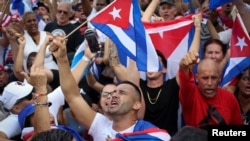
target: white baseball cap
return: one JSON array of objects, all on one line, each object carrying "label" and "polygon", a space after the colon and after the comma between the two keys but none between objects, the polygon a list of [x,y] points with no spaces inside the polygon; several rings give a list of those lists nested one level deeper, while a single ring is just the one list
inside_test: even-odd
[{"label": "white baseball cap", "polygon": [[27,83],[24,83],[19,81],[15,81],[10,83],[5,87],[0,100],[4,103],[4,107],[9,110],[12,108],[17,101],[18,100],[22,98],[23,98],[31,93],[33,89],[33,86]]}]

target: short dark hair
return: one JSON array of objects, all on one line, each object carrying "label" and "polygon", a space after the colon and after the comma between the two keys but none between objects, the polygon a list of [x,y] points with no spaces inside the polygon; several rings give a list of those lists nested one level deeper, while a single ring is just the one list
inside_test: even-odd
[{"label": "short dark hair", "polygon": [[50,129],[52,130],[45,131],[40,133],[33,137],[31,141],[72,141],[73,137],[73,135],[69,132],[65,130],[59,129]]},{"label": "short dark hair", "polygon": [[127,81],[123,81],[118,85],[123,84],[128,84],[132,86],[136,91],[138,95],[139,101],[141,101],[141,93],[140,89],[137,85],[130,81],[125,80]]},{"label": "short dark hair", "polygon": [[167,68],[167,61],[165,57],[161,51],[157,50],[156,51],[157,55],[161,58],[162,63],[165,68]]},{"label": "short dark hair", "polygon": [[211,39],[207,41],[206,41],[203,46],[203,56],[205,53],[208,45],[209,45],[213,43],[214,43],[220,46],[224,57],[227,51],[227,47],[221,40],[217,39]]},{"label": "short dark hair", "polygon": [[[35,13],[32,11],[28,11],[24,13],[22,17],[23,21],[25,22],[28,16],[30,15],[34,15],[36,17],[36,13]],[[36,19],[36,20],[37,20],[38,19]]]}]

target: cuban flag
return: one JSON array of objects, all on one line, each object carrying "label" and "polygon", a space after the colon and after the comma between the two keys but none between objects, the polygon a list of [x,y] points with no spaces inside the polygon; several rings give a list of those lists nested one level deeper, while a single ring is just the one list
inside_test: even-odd
[{"label": "cuban flag", "polygon": [[147,34],[143,25],[141,21],[141,14],[138,2],[138,0],[115,0],[110,4],[99,12],[90,21],[93,26],[102,32],[112,40],[116,44],[120,60],[123,65],[127,66],[126,62],[128,57],[136,61],[137,65],[139,71],[151,72],[155,72],[160,70],[160,63],[157,55],[151,40]]},{"label": "cuban flag", "polygon": [[168,66],[166,79],[170,79],[176,76],[177,73],[179,68],[179,63],[183,56],[187,53],[190,46],[192,42],[194,33],[194,27],[192,17],[192,15],[188,15],[190,16],[185,16],[174,20],[162,22],[148,23],[144,23],[144,25],[156,49],[163,53],[167,61],[167,68]]},{"label": "cuban flag", "polygon": [[[84,40],[79,47],[75,53],[73,58],[71,62],[71,70],[74,70],[78,64],[80,60],[81,60],[84,55],[84,49],[86,42],[86,40]],[[99,79],[102,72],[102,70],[101,66],[95,63],[94,60],[87,66],[87,67],[84,72],[82,77],[86,76],[89,72],[90,69],[90,72],[94,75],[96,79]]]},{"label": "cuban flag", "polygon": [[151,127],[153,128],[149,128],[142,131],[138,131],[129,133],[120,134],[116,134],[116,138],[111,141],[169,141],[171,138],[169,134],[167,134],[167,132],[165,130],[157,128],[158,127]]},{"label": "cuban flag", "polygon": [[75,53],[73,58],[71,62],[71,69],[74,69],[77,65],[84,55],[84,48],[86,41],[84,40],[80,45]]},{"label": "cuban flag", "polygon": [[232,80],[240,73],[246,68],[250,65],[250,39],[247,31],[239,14],[239,12],[236,16],[232,30],[232,33],[230,47],[230,57],[228,65],[225,71],[225,73],[222,81],[222,85],[225,86]]},{"label": "cuban flag", "polygon": [[232,2],[232,0],[210,0],[209,5],[209,9],[214,10],[219,7],[227,3]]}]

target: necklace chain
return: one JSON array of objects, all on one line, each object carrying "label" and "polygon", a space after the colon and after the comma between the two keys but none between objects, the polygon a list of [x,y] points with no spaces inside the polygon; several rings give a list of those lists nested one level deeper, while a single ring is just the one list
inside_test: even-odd
[{"label": "necklace chain", "polygon": [[[147,90],[147,95],[148,99],[151,104],[155,104],[157,102],[162,90],[163,89],[160,89],[156,97],[155,98],[151,98]],[[154,102],[153,103],[153,101],[154,101]]]}]

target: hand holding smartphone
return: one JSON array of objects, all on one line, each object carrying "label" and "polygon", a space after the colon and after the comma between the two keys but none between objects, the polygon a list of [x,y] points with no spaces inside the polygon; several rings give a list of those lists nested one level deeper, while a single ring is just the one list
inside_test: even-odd
[{"label": "hand holding smartphone", "polygon": [[95,29],[89,29],[91,28],[87,29],[84,33],[85,38],[87,41],[91,52],[94,53],[98,52],[100,49],[99,44],[97,38],[97,36],[94,30]]}]

